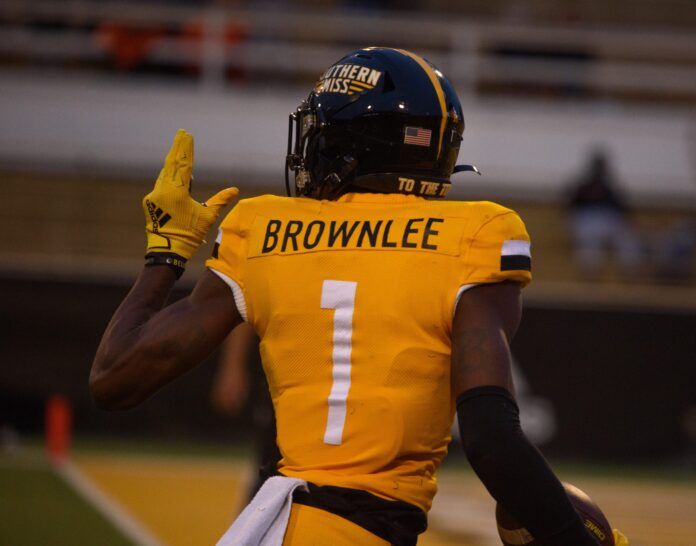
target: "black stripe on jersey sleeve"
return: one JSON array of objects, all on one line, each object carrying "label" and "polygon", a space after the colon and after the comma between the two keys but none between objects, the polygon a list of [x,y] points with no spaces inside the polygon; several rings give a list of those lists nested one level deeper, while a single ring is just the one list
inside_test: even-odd
[{"label": "black stripe on jersey sleeve", "polygon": [[518,270],[531,271],[531,257],[524,255],[505,255],[501,257],[500,270],[503,271]]},{"label": "black stripe on jersey sleeve", "polygon": [[219,243],[215,243],[213,248],[212,255],[213,258],[218,259],[219,257],[219,248],[220,244]]}]

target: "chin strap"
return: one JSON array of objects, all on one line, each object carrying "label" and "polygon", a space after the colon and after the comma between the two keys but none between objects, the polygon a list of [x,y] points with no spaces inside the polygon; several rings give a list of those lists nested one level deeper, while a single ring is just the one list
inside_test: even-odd
[{"label": "chin strap", "polygon": [[475,165],[468,165],[464,164],[466,165],[458,165],[454,167],[453,173],[464,172],[474,172],[480,176],[482,174],[479,170]]},{"label": "chin strap", "polygon": [[357,159],[349,155],[345,155],[340,160],[334,170],[328,175],[327,175],[319,186],[319,196],[323,199],[334,199],[343,193],[346,187],[350,185],[352,176],[358,165]]}]

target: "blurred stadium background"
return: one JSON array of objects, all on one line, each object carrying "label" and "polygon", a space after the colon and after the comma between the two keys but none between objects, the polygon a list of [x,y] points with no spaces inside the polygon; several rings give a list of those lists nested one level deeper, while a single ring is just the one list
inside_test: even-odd
[{"label": "blurred stadium background", "polygon": [[[288,116],[325,68],[352,49],[367,45],[404,47],[428,57],[450,77],[461,96],[467,127],[460,160],[477,164],[485,176],[458,178],[452,198],[496,200],[521,212],[534,242],[535,280],[526,293],[524,321],[513,346],[525,428],[552,460],[561,477],[587,490],[637,546],[696,546],[696,56],[696,10],[692,0],[473,0],[61,1],[4,0],[0,7],[0,307],[3,320],[0,371],[0,545],[210,545],[223,533],[241,503],[249,476],[250,406],[233,419],[214,413],[209,398],[218,355],[135,411],[115,415],[96,411],[87,392],[88,369],[102,330],[140,267],[144,246],[140,199],[150,189],[176,128],[184,127],[196,135],[196,197],[203,198],[226,183],[238,184],[244,196],[281,192]],[[492,505],[455,445],[442,473],[440,494],[421,545],[496,545]],[[592,177],[616,181],[613,199],[579,198],[578,185]],[[209,250],[204,248],[175,290],[178,298],[191,287]],[[600,151],[608,168],[599,175],[587,166]],[[587,248],[586,235],[610,248]]]}]

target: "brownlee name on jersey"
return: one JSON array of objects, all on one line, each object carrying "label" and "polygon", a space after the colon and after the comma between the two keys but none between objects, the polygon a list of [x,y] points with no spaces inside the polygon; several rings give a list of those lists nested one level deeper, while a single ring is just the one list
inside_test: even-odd
[{"label": "brownlee name on jersey", "polygon": [[436,217],[403,219],[355,220],[330,221],[318,220],[309,221],[269,219],[266,226],[261,255],[274,252],[303,251],[315,249],[320,245],[326,248],[388,248],[438,250],[438,228],[446,219]]}]

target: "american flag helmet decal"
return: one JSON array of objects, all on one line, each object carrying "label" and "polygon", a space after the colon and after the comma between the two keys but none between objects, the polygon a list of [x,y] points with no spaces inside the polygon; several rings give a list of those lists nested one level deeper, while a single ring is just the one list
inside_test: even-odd
[{"label": "american flag helmet decal", "polygon": [[413,127],[405,126],[404,143],[413,145],[429,147],[431,143],[432,130],[418,127]]}]

